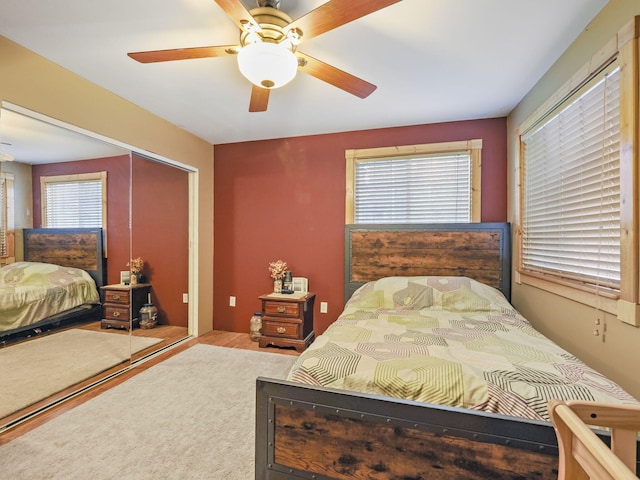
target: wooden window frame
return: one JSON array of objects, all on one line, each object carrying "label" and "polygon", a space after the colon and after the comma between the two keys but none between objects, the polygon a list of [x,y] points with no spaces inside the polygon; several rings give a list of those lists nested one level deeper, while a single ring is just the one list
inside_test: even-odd
[{"label": "wooden window frame", "polygon": [[1,256],[0,257],[0,265],[11,263],[15,262],[15,196],[14,184],[15,178],[13,173],[5,172],[0,172],[0,176],[4,181],[5,197],[6,201],[5,205],[0,205],[4,209],[0,213],[6,220],[6,236],[5,240],[6,246],[6,254]]},{"label": "wooden window frame", "polygon": [[[634,17],[599,51],[553,95],[519,126],[516,132],[520,146],[517,164],[519,181],[515,233],[517,251],[515,281],[542,289],[615,315],[623,322],[640,327],[640,314],[639,221],[639,186],[640,110],[639,99],[640,37],[640,17]],[[620,86],[620,223],[621,230],[620,247],[620,294],[595,287],[524,271],[522,267],[522,250],[523,234],[522,230],[523,192],[523,146],[520,133],[526,131],[560,105],[589,79],[615,61],[621,69]]]},{"label": "wooden window frame", "polygon": [[346,167],[345,224],[353,224],[355,219],[355,164],[358,159],[382,159],[406,156],[442,154],[467,151],[471,159],[471,222],[481,222],[481,173],[482,139],[471,139],[473,140],[434,143],[402,146],[396,146],[362,149],[345,150]]}]

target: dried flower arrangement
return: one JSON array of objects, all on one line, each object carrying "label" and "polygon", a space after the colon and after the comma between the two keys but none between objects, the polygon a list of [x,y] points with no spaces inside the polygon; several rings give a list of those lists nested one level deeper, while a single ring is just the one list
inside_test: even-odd
[{"label": "dried flower arrangement", "polygon": [[287,263],[281,260],[277,260],[277,261],[269,263],[269,269],[272,279],[282,279],[285,275],[286,270],[287,272]]},{"label": "dried flower arrangement", "polygon": [[141,272],[143,268],[144,264],[144,260],[140,257],[131,260],[127,265],[130,269],[132,273],[137,274]]}]

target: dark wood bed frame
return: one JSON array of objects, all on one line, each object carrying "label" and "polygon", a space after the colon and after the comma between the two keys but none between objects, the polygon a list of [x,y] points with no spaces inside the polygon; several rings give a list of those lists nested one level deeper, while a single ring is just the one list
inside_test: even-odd
[{"label": "dark wood bed frame", "polygon": [[[36,228],[23,230],[24,257],[25,261],[51,263],[85,270],[92,276],[98,289],[106,283],[106,262],[104,252],[103,230],[99,228]],[[6,343],[14,339],[38,334],[47,329],[53,328],[66,324],[100,320],[102,309],[100,303],[81,306],[28,325],[0,333],[0,343]]]},{"label": "dark wood bed frame", "polygon": [[[256,480],[312,479],[441,480],[520,479],[557,480],[558,451],[556,435],[551,423],[528,420],[476,411],[306,385],[261,377],[257,379],[256,410]],[[506,223],[477,223],[399,226],[347,225],[345,229],[345,298],[363,283],[390,275],[446,275],[467,276],[496,287],[510,299],[510,226]],[[609,438],[602,434],[602,439],[608,444]]]}]

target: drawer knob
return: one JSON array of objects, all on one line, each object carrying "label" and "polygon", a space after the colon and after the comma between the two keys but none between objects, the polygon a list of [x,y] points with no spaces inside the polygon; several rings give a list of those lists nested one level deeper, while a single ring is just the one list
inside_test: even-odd
[{"label": "drawer knob", "polygon": [[280,313],[284,313],[286,312],[286,308],[283,306],[278,306],[277,310],[279,314]]},{"label": "drawer knob", "polygon": [[118,294],[114,294],[113,297],[114,300],[118,300],[120,299],[120,295]]},{"label": "drawer knob", "polygon": [[286,328],[284,327],[279,327],[278,326],[277,331],[279,334],[283,334],[286,333]]},{"label": "drawer knob", "polygon": [[120,316],[120,312],[118,311],[114,311],[112,314],[113,317],[118,317]]}]

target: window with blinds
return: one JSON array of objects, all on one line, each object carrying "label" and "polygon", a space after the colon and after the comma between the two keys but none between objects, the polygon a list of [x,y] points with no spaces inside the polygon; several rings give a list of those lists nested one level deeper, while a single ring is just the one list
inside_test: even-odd
[{"label": "window with blinds", "polygon": [[392,158],[372,161],[362,160],[357,161],[355,167],[355,223],[420,223],[469,222],[471,215],[471,160],[469,152],[456,152],[445,154],[424,156]]},{"label": "window with blinds", "polygon": [[522,136],[522,176],[523,180],[521,266],[523,270],[580,282],[588,285],[603,286],[616,290],[620,288],[620,68],[615,68],[591,81],[564,104],[563,108],[545,119],[543,123],[533,128]]},{"label": "window with blinds", "polygon": [[396,224],[401,223],[443,223],[480,221],[480,174],[481,140],[465,141],[347,151],[347,202],[346,223]]},{"label": "window with blinds", "polygon": [[41,177],[42,212],[43,226],[50,228],[95,227],[104,227],[106,216],[106,171],[97,173],[68,176]]}]

